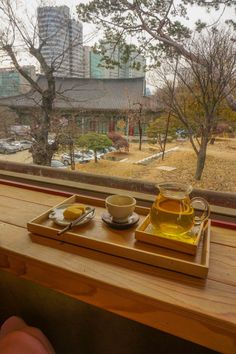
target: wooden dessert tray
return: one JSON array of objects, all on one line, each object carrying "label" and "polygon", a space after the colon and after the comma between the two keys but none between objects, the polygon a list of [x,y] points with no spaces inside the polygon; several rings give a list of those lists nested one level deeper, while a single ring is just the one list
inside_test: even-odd
[{"label": "wooden dessert tray", "polygon": [[[137,225],[125,230],[116,230],[111,228],[102,221],[101,217],[105,210],[105,200],[99,199],[89,197],[74,195],[54,207],[64,204],[76,203],[81,203],[87,206],[93,206],[96,208],[95,217],[90,222],[73,228],[60,236],[56,234],[62,227],[57,225],[51,220],[48,217],[53,208],[38,216],[31,221],[27,223],[27,228],[33,234],[40,235],[43,243],[46,237],[57,242],[60,241],[77,246],[81,246],[87,248],[112,255],[129,259],[150,265],[172,270],[202,278],[206,278],[209,267],[210,229],[210,220],[205,227],[200,240],[196,255],[191,255],[139,241],[135,239],[135,232]],[[149,213],[149,208],[140,207],[136,206],[135,212],[140,216],[139,224],[141,225]],[[38,236],[36,242],[40,242]]]}]

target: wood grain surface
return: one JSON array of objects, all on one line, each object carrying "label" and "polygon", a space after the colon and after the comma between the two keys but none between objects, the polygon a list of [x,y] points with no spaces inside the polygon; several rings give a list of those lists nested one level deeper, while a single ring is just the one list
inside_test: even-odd
[{"label": "wood grain surface", "polygon": [[52,195],[42,192],[27,190],[5,185],[0,185],[0,268],[5,271],[11,272],[18,277],[31,280],[90,304],[159,329],[218,351],[232,354],[236,352],[236,231],[227,229],[213,227],[212,232],[209,274],[206,280],[116,257],[84,248],[59,242],[52,247],[50,239],[45,239],[44,245],[33,242],[27,230],[26,225],[28,221],[45,212],[52,206],[64,201],[65,197]]}]

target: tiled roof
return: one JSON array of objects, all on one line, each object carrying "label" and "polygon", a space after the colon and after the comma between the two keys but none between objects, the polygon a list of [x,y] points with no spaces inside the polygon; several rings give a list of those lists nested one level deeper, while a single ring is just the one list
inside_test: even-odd
[{"label": "tiled roof", "polygon": [[[104,110],[116,110],[137,109],[137,104],[135,108],[135,103],[141,103],[145,105],[145,101],[149,99],[143,97],[144,87],[145,82],[143,78],[125,79],[96,79],[58,78],[56,80],[57,95],[54,104],[54,108],[71,109]],[[41,103],[41,96],[36,92],[32,90],[29,93],[22,95],[0,99],[0,105],[7,105],[13,107],[35,107]],[[38,84],[42,87],[46,87],[46,82],[45,78],[41,76],[38,80]]]}]

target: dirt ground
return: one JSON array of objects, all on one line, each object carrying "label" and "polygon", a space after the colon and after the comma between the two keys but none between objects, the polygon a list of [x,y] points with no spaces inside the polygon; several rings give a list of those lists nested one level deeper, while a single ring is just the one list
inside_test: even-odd
[{"label": "dirt ground", "polygon": [[[166,155],[163,162],[161,158],[153,160],[146,165],[137,164],[137,161],[141,160],[154,154],[159,152],[159,150],[146,143],[143,144],[142,151],[138,151],[138,144],[130,144],[130,151],[127,153],[116,153],[109,155],[121,161],[114,161],[102,159],[97,163],[91,161],[89,164],[77,165],[77,170],[85,172],[95,173],[99,175],[116,176],[133,179],[144,180],[158,183],[162,181],[175,180],[191,184],[197,188],[229,192],[236,192],[236,139],[232,139],[225,141],[216,141],[214,145],[209,145],[207,153],[207,159],[201,181],[195,181],[194,177],[196,165],[196,156],[191,147],[190,142],[175,142],[167,145],[166,150],[178,146],[178,150],[170,152]],[[10,155],[0,155],[1,160],[15,161],[19,162],[28,163],[32,162],[31,154],[27,151],[23,151]],[[160,167],[165,169],[158,169]]]}]

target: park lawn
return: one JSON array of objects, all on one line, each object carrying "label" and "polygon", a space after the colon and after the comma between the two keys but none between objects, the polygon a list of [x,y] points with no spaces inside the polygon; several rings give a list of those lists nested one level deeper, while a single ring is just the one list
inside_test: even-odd
[{"label": "park lawn", "polygon": [[[146,165],[137,165],[135,162],[153,154],[155,150],[150,151],[150,147],[147,143],[143,145],[143,151],[139,152],[137,144],[131,144],[130,153],[124,155],[124,162],[112,161],[102,159],[97,163],[92,162],[82,165],[77,165],[77,169],[80,171],[109,176],[114,176],[132,179],[143,180],[156,183],[163,181],[179,181],[192,184],[196,188],[230,192],[236,192],[236,165],[235,142],[231,144],[219,141],[210,146],[209,144],[207,159],[201,181],[196,181],[194,177],[196,165],[196,156],[188,142],[182,143],[175,142],[167,146],[167,149],[175,146],[179,146],[179,150],[167,154],[163,162],[161,159],[155,160]],[[157,169],[161,166],[166,166],[175,168],[174,170],[168,171]]]}]

